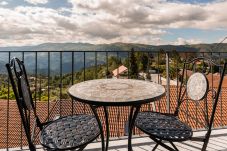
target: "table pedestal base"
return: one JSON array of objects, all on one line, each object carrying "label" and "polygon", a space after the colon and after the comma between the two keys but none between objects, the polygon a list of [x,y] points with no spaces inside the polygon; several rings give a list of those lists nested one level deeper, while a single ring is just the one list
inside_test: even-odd
[{"label": "table pedestal base", "polygon": [[[109,122],[108,118],[109,118],[108,114],[108,110],[107,106],[98,106],[90,105],[91,108],[98,122],[99,128],[100,128],[100,132],[102,144],[102,151],[108,151],[109,141],[110,132],[109,131]],[[128,121],[128,151],[132,151],[132,145],[131,143],[132,133],[134,126],[136,118],[140,109],[141,105],[136,105],[138,106],[131,106],[130,113]],[[102,123],[99,117],[97,112],[97,108],[101,108],[100,107],[104,109],[106,132],[106,143],[105,140],[104,132],[103,130]]]}]

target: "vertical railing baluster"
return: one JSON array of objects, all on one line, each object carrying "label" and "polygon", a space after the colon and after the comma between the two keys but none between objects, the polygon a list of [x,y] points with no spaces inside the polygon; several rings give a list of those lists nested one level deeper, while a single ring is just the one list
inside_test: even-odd
[{"label": "vertical railing baluster", "polygon": [[47,120],[49,121],[50,112],[49,114],[50,110],[50,53],[48,50],[48,82],[47,80],[48,84],[48,105],[47,103],[48,107],[48,115]]},{"label": "vertical railing baluster", "polygon": [[[157,70],[158,74],[158,84],[163,84],[161,83],[160,70],[160,50],[158,53],[158,61],[157,59],[158,65],[158,72]],[[158,101],[158,107],[159,105],[158,109],[160,113],[161,110],[161,103],[162,102]]]},{"label": "vertical railing baluster", "polygon": [[[186,123],[189,124],[189,114],[188,116],[189,108],[189,103],[190,102],[186,101],[186,111],[187,115],[186,119]],[[185,73],[186,73],[185,76],[186,74],[186,79],[188,79],[188,73],[187,72],[190,67],[187,65]],[[188,60],[188,53],[186,53],[186,60]],[[186,94],[186,98],[188,98],[187,92]],[[183,82],[183,81],[182,80],[182,82]]]},{"label": "vertical railing baluster", "polygon": [[[7,130],[6,134],[7,132],[6,136],[7,134],[6,139],[6,141],[7,145],[6,143],[7,151],[8,151],[9,147],[9,105],[10,107],[9,102],[10,87],[9,80],[9,75],[8,77],[7,85],[8,89],[8,94],[7,99],[8,97],[7,102],[7,125],[6,130]],[[8,54],[8,61],[10,64],[11,53],[10,51]]]},{"label": "vertical railing baluster", "polygon": [[[179,61],[177,57],[176,68],[176,73],[177,71],[176,76],[177,84],[176,89],[176,93],[177,107],[178,105],[179,101],[178,103],[178,98],[180,97],[178,93],[180,92],[178,91],[179,85],[179,76],[178,72],[179,66]],[[177,108],[174,108],[174,112],[175,110]],[[180,56],[179,53],[178,55]],[[173,88],[172,91],[173,93]]]},{"label": "vertical railing baluster", "polygon": [[97,51],[95,51],[95,78],[96,80],[98,76],[97,75]]},{"label": "vertical railing baluster", "polygon": [[128,69],[127,74],[129,80],[130,76],[129,74],[130,72],[130,51],[127,52],[128,56],[127,55],[128,59],[128,64],[127,65]]},{"label": "vertical railing baluster", "polygon": [[[83,74],[84,78],[83,80],[85,81],[86,79],[86,73],[85,75],[86,68],[85,70],[86,66],[86,55],[85,50],[83,54],[84,54],[84,76]],[[83,109],[84,115],[86,111],[85,112],[86,106],[87,105],[83,104]]]},{"label": "vertical railing baluster", "polygon": [[42,90],[41,85],[41,78],[42,80],[41,76],[41,72],[40,70],[39,77],[39,103],[41,100],[41,88]]},{"label": "vertical railing baluster", "polygon": [[109,71],[108,66],[108,52],[106,50],[106,79],[108,75],[107,76],[108,73],[108,69]]},{"label": "vertical railing baluster", "polygon": [[62,115],[62,84],[63,86],[62,81],[63,83],[62,76],[62,50],[60,53],[60,118]]},{"label": "vertical railing baluster", "polygon": [[161,84],[162,84],[161,80],[160,69],[160,54],[161,52],[159,50],[158,55],[158,83]]},{"label": "vertical railing baluster", "polygon": [[36,105],[37,101],[37,80],[38,76],[37,75],[38,70],[37,67],[38,69],[37,58],[37,50],[35,53],[35,110],[36,112],[36,108],[37,104]]},{"label": "vertical railing baluster", "polygon": [[[72,70],[71,68],[72,72],[72,78],[71,85],[75,84],[74,83],[74,51],[72,51]],[[71,111],[73,111],[71,113],[73,116],[74,112],[74,101],[75,100],[71,99],[72,103],[72,107],[71,105],[72,109]]]},{"label": "vertical railing baluster", "polygon": [[83,81],[87,80],[86,79],[85,70],[86,72],[86,55],[85,50],[83,54],[85,55],[83,55],[84,57],[84,70]]},{"label": "vertical railing baluster", "polygon": [[166,101],[167,105],[166,103],[167,107],[166,105],[167,111],[167,113],[170,113],[170,84],[169,69],[169,52],[166,52]]},{"label": "vertical railing baluster", "polygon": [[[117,78],[119,78],[119,64],[117,63]],[[117,51],[117,62],[120,62],[119,61],[119,51]]]}]

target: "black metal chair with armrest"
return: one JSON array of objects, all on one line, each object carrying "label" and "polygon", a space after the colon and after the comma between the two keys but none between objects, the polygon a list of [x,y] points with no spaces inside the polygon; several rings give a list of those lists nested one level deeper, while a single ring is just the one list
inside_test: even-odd
[{"label": "black metal chair with armrest", "polygon": [[[81,114],[69,116],[61,117],[57,120],[51,121],[44,123],[42,123],[36,113],[35,107],[32,98],[25,68],[24,63],[17,58],[13,58],[6,66],[15,96],[18,107],[26,136],[28,142],[29,148],[32,151],[36,150],[33,139],[34,137],[35,128],[38,127],[40,131],[40,142],[46,149],[51,150],[76,150],[80,151],[84,149],[88,144],[94,140],[99,136],[100,132],[96,118],[92,115]],[[31,115],[35,116],[34,117],[34,122],[31,121]],[[34,123],[33,125],[30,123]]]},{"label": "black metal chair with armrest", "polygon": [[[137,117],[135,125],[142,131],[147,134],[148,134],[151,139],[156,142],[156,146],[152,149],[154,150],[160,145],[165,148],[169,150],[178,150],[173,142],[180,142],[188,140],[200,141],[203,142],[202,151],[206,150],[209,140],[211,132],[217,105],[219,99],[219,95],[221,91],[224,75],[225,75],[226,63],[222,65],[217,64],[212,60],[208,58],[203,57],[199,57],[187,62],[184,62],[183,70],[181,72],[180,85],[179,92],[177,100],[177,106],[175,111],[173,114],[153,112],[140,112]],[[192,137],[193,133],[191,127],[182,121],[178,117],[180,111],[198,122],[197,123],[201,126],[206,128],[206,133],[204,137]],[[187,109],[182,111],[182,106],[187,107],[187,105],[182,105],[188,102],[195,103],[197,109],[201,111],[202,118],[198,119],[187,113]],[[219,79],[215,79],[218,83],[216,88],[214,84],[214,72],[219,72],[220,74],[215,75]],[[171,147],[163,143],[164,140],[168,142],[173,146]],[[209,81],[207,77],[211,77]]]}]

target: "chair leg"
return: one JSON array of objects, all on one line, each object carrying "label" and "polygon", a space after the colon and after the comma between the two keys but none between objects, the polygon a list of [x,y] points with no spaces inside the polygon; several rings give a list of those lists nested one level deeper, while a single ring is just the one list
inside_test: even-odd
[{"label": "chair leg", "polygon": [[29,149],[32,151],[36,151],[36,147],[33,145],[35,144],[29,143]]},{"label": "chair leg", "polygon": [[172,146],[173,146],[176,151],[180,151],[178,149],[173,142],[169,141]]},{"label": "chair leg", "polygon": [[83,149],[88,145],[85,145],[81,147],[76,151],[83,151]]},{"label": "chair leg", "polygon": [[[155,151],[157,148],[159,144],[157,142],[155,146],[152,150],[153,151]],[[152,137],[149,138],[154,139]],[[160,141],[162,141],[161,139]]]},{"label": "chair leg", "polygon": [[163,143],[162,144],[162,140],[159,140],[150,136],[150,138],[154,141],[159,145],[160,145],[165,148],[169,150],[170,151],[177,151],[167,145]]},{"label": "chair leg", "polygon": [[152,150],[153,151],[155,151],[157,148],[159,144],[157,142],[155,146]]}]

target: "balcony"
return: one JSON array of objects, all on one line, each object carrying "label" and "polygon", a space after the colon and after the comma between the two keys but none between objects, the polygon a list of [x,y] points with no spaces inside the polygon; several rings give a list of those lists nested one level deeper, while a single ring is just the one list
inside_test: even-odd
[{"label": "balcony", "polygon": [[[47,121],[55,118],[61,116],[79,113],[83,113],[92,114],[90,109],[87,105],[76,102],[70,99],[66,93],[66,89],[73,84],[87,80],[101,78],[129,78],[129,71],[124,69],[123,73],[118,67],[122,65],[129,69],[129,61],[130,51],[121,52],[117,51],[83,52],[73,51],[61,52],[0,52],[0,56],[6,56],[1,58],[0,62],[2,66],[9,61],[9,58],[16,56],[23,59],[27,68],[37,112],[42,121]],[[141,66],[139,79],[143,80],[147,80],[146,73],[150,74],[151,81],[164,85],[166,89],[166,96],[158,101],[144,105],[141,110],[147,110],[164,112],[166,113],[173,112],[176,106],[177,91],[179,84],[176,82],[178,78],[178,73],[181,68],[181,61],[196,56],[213,56],[222,62],[222,57],[227,55],[227,53],[219,52],[174,52],[174,53],[154,51],[143,51],[134,52],[142,56],[147,56],[147,62]],[[0,115],[0,150],[17,150],[26,149],[27,144],[16,105],[8,79],[6,72],[3,68],[0,74],[1,91],[0,89]],[[225,129],[227,125],[227,88],[227,81],[224,82],[220,101],[218,105],[211,139],[208,146],[208,150],[223,150],[227,149],[227,129]],[[127,139],[125,139],[127,134],[127,120],[129,113],[129,107],[110,107],[110,136],[111,134],[110,150],[127,150]],[[196,135],[200,136],[203,131],[204,127],[200,125],[200,114],[195,104],[185,104],[187,110],[180,112],[180,118],[187,123],[192,126]],[[154,143],[135,127],[133,141],[133,147],[136,151],[151,150]],[[196,142],[187,141],[182,143],[177,143],[180,149],[185,150],[200,150],[200,144]],[[86,150],[91,151],[100,150],[100,139],[87,146]],[[42,150],[37,137],[36,138],[37,147]],[[110,74],[115,69],[115,75]],[[179,58],[176,60],[176,54]],[[100,115],[103,121],[103,115]],[[161,146],[159,149],[162,150]]]}]

